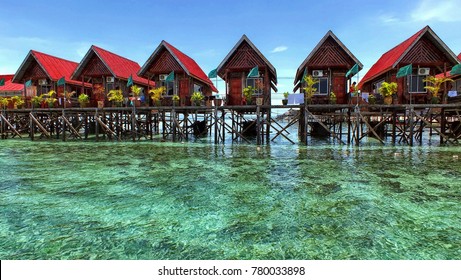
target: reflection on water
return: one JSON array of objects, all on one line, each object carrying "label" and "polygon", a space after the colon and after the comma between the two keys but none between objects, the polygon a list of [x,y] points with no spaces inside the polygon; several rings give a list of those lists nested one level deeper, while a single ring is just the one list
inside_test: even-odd
[{"label": "reflection on water", "polygon": [[0,259],[458,259],[461,254],[461,193],[460,188],[461,148],[435,147],[372,147],[276,145],[272,146],[232,145],[220,146],[196,143],[69,143],[8,140],[1,142],[0,155],[0,237]]}]

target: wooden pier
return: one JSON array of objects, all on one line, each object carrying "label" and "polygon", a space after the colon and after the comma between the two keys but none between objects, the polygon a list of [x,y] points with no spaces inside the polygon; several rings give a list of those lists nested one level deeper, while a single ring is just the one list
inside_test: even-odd
[{"label": "wooden pier", "polygon": [[[157,141],[186,141],[199,137],[207,137],[216,144],[231,142],[264,145],[279,141],[287,142],[292,144],[301,143],[309,146],[314,138],[325,138],[334,143],[345,145],[360,145],[370,139],[381,144],[423,145],[423,139],[435,139],[442,144],[458,144],[461,137],[461,104],[423,104],[417,105],[306,105],[273,106],[263,105],[205,107],[157,107],[81,108],[19,109],[0,110],[0,131],[1,139],[18,138],[27,138],[31,140],[52,139],[64,141],[77,140],[108,141],[140,141],[144,140]],[[275,117],[271,113],[275,109],[291,109],[293,114],[289,119],[282,119]]]}]

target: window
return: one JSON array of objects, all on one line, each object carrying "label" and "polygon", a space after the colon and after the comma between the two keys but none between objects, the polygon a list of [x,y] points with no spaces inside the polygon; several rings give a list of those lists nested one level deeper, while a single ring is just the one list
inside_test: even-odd
[{"label": "window", "polygon": [[37,87],[39,88],[38,95],[42,94],[46,94],[47,93],[51,90],[51,86],[47,85],[45,85]]},{"label": "window", "polygon": [[319,81],[320,82],[313,86],[317,89],[316,94],[317,95],[327,95],[329,91],[328,90],[328,78],[324,77],[326,78],[318,78]]},{"label": "window", "polygon": [[254,88],[255,88],[255,94],[262,94],[263,92],[263,87],[264,89],[263,83],[263,79],[261,78],[247,78],[246,81],[246,87],[250,86]]},{"label": "window", "polygon": [[456,92],[458,93],[456,94],[461,95],[461,79],[457,79],[459,80],[455,80],[453,83],[452,90],[458,91]]},{"label": "window", "polygon": [[426,93],[426,89],[424,88],[426,85],[426,84],[423,80],[428,76],[424,75],[411,75],[409,78],[409,92],[414,93]]},{"label": "window", "polygon": [[163,81],[161,81],[159,82],[160,86],[164,86],[166,89],[165,95],[170,96],[174,95],[175,89],[175,85],[174,81],[168,81],[170,82]]},{"label": "window", "polygon": [[194,92],[202,92],[202,86],[199,85],[194,83]]},{"label": "window", "polygon": [[385,80],[383,80],[385,79],[381,80],[373,84],[373,93],[379,93],[379,89],[381,88],[382,84]]}]

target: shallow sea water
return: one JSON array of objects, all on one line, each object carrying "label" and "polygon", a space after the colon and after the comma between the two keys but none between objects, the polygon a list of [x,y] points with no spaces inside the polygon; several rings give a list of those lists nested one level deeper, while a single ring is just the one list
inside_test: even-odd
[{"label": "shallow sea water", "polygon": [[35,142],[19,140],[0,141],[0,259],[461,259],[461,147],[362,147],[321,145],[309,147],[293,145],[277,145],[258,147],[251,145],[215,145],[196,143],[179,143]]}]

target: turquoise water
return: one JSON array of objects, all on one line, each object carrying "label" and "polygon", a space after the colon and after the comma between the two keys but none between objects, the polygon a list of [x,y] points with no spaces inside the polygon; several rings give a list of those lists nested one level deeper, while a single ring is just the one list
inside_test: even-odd
[{"label": "turquoise water", "polygon": [[233,145],[219,146],[196,143],[131,143],[33,142],[26,140],[0,140],[0,259],[461,259],[461,147],[373,147],[276,145],[258,148],[252,145]]}]

